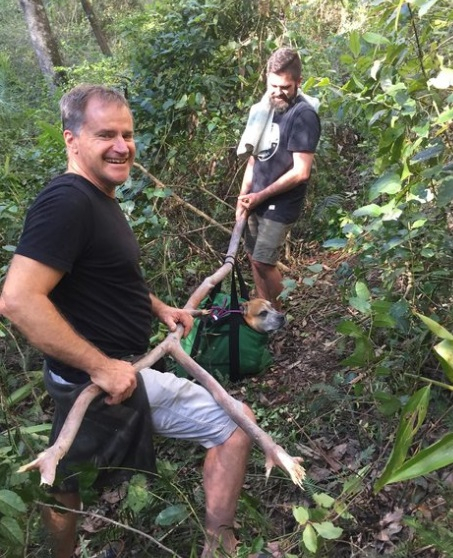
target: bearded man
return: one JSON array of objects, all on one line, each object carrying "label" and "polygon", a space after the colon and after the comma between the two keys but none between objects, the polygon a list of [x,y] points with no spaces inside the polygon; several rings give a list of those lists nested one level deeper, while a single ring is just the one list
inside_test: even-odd
[{"label": "bearded man", "polygon": [[276,265],[287,234],[297,221],[302,211],[315,152],[320,136],[320,121],[314,106],[299,90],[301,82],[301,61],[297,52],[289,48],[280,48],[272,54],[267,63],[267,89],[265,97],[271,111],[271,126],[267,132],[269,141],[265,147],[249,157],[237,203],[236,218],[240,218],[245,210],[248,214],[245,236],[245,248],[252,267],[257,297],[268,299],[278,310],[281,304],[278,298],[283,289],[281,273]]}]

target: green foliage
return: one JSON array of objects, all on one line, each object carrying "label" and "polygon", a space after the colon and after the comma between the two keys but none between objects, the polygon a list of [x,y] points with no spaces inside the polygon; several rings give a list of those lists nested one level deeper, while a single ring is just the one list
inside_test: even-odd
[{"label": "green foliage", "polygon": [[[414,393],[402,410],[400,421],[391,455],[383,472],[375,484],[375,491],[381,490],[385,485],[423,476],[453,463],[453,433],[448,433],[434,443],[414,453],[410,458],[406,459],[409,449],[426,418],[431,391],[430,384]],[[446,376],[450,384],[444,384],[440,382],[424,378],[421,379],[453,391],[453,335],[435,321],[419,314],[420,318],[434,334],[443,340],[432,348],[442,365]]]},{"label": "green foliage", "polygon": [[390,291],[402,277],[412,281],[405,296],[413,299],[417,297],[424,305],[423,293],[428,275],[435,279],[438,296],[446,296],[449,277],[448,272],[442,285],[436,272],[450,268],[451,237],[444,234],[447,224],[446,206],[453,198],[453,179],[447,163],[451,138],[447,128],[451,118],[451,98],[445,85],[447,52],[444,39],[451,23],[451,13],[442,1],[407,3],[386,1],[376,3],[372,10],[369,27],[366,31],[353,30],[349,35],[350,54],[343,54],[340,59],[352,75],[338,91],[340,97],[335,101],[349,122],[368,123],[367,143],[375,148],[373,167],[374,178],[368,184],[368,204],[356,209],[343,227],[343,233],[360,253],[363,264],[375,267],[379,261],[383,286]]},{"label": "green foliage", "polygon": [[344,530],[340,527],[336,527],[329,519],[329,514],[333,511],[340,516],[350,516],[336,505],[335,499],[326,494],[320,493],[312,495],[317,504],[316,508],[311,510],[305,507],[301,506],[293,508],[293,514],[302,531],[302,535],[301,542],[308,552],[315,554],[318,550],[319,544],[321,540],[331,540],[338,539],[342,534]]},{"label": "green foliage", "polygon": [[453,537],[450,524],[451,522],[451,513],[447,522],[429,522],[425,520],[411,517],[406,517],[404,522],[414,530],[415,536],[420,542],[420,544],[426,547],[429,546],[434,548],[440,552],[443,556],[448,556],[453,555]]}]

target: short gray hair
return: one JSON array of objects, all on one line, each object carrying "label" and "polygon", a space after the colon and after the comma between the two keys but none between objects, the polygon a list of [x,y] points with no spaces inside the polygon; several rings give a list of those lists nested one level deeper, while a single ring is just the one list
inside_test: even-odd
[{"label": "short gray hair", "polygon": [[84,123],[86,108],[90,99],[96,98],[106,103],[114,103],[120,106],[125,106],[130,110],[129,103],[122,93],[112,88],[101,85],[83,84],[76,86],[64,95],[60,101],[60,110],[63,130],[69,130],[77,135]]}]

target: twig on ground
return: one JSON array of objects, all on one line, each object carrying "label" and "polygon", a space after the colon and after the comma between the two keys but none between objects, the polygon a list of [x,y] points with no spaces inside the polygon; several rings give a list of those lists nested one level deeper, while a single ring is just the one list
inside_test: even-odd
[{"label": "twig on ground", "polygon": [[157,546],[162,550],[171,554],[173,558],[182,558],[181,556],[171,549],[167,547],[153,537],[144,532],[114,520],[93,512],[73,509],[57,504],[51,504],[39,501],[36,501],[38,505],[66,512],[71,512],[79,515],[86,516],[98,519],[115,526],[134,533],[147,539]]}]

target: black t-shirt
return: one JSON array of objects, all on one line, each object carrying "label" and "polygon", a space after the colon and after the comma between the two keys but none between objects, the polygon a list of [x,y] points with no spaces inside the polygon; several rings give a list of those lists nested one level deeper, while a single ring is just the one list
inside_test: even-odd
[{"label": "black t-shirt", "polygon": [[[65,273],[63,278],[50,294],[50,298],[62,314],[77,332],[109,356],[119,358],[128,355],[145,353],[148,347],[152,316],[149,292],[139,266],[139,245],[116,199],[110,198],[88,181],[79,175],[68,173],[55,178],[42,190],[29,210],[25,222],[24,228],[16,253],[31,258]],[[50,357],[45,357],[50,369],[69,381],[80,383],[87,380],[87,375]]]},{"label": "black t-shirt", "polygon": [[[300,152],[315,153],[320,134],[320,123],[318,115],[314,109],[302,96],[298,96],[285,113],[274,113],[271,135],[273,136],[271,148],[258,154],[255,160],[253,171],[252,192],[259,192],[271,184],[293,167],[293,152]],[[304,181],[288,191],[268,199],[255,209],[256,213],[268,219],[285,223],[294,223],[300,215],[308,182]]]}]

